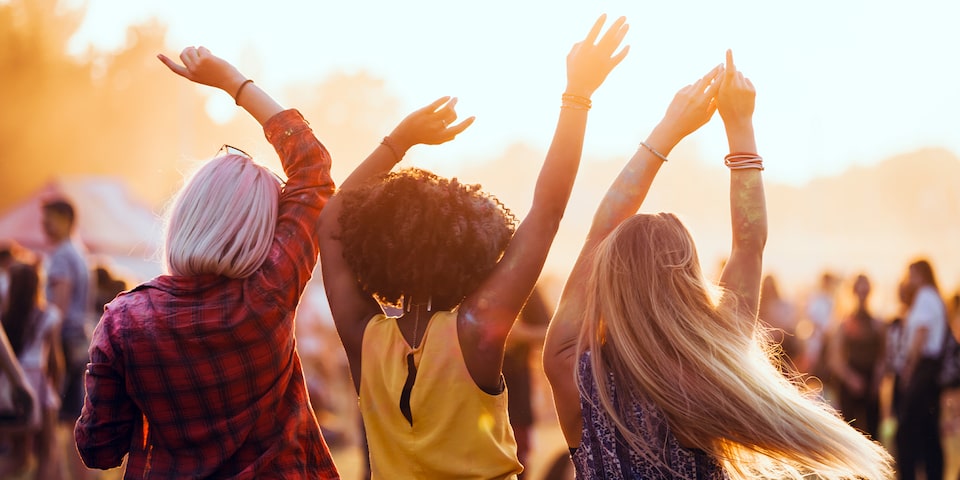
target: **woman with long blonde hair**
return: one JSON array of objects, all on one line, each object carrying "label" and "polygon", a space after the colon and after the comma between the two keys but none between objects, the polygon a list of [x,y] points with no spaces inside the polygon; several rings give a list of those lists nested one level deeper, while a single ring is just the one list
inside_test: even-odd
[{"label": "woman with long blonde hair", "polygon": [[[889,454],[845,423],[834,410],[809,395],[783,375],[771,360],[772,346],[756,319],[767,223],[763,187],[752,122],[755,94],[752,83],[736,70],[729,50],[726,62],[677,94],[663,119],[619,175],[599,207],[584,246],[567,283],[546,340],[544,361],[562,428],[580,478],[802,478],[811,474],[824,478],[890,478],[893,474]],[[718,287],[704,279],[691,235],[674,214],[635,215],[661,165],[677,142],[706,123],[718,109],[723,120],[731,153],[724,161],[731,171],[732,250]]]}]

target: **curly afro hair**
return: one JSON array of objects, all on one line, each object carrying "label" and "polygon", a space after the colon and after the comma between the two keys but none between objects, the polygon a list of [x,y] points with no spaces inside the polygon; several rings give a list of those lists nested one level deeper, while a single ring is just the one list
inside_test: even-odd
[{"label": "curly afro hair", "polygon": [[500,259],[516,228],[516,218],[497,198],[482,191],[480,185],[461,184],[455,179],[443,178],[423,169],[409,168],[388,174],[351,191],[342,192],[342,208],[339,218],[344,259],[354,272],[361,289],[383,303],[398,306],[404,297],[422,300],[431,299],[434,305],[447,309],[455,307],[482,282]]}]

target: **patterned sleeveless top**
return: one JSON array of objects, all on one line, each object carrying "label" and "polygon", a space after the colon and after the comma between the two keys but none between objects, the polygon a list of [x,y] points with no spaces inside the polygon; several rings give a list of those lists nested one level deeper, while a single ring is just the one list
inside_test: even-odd
[{"label": "patterned sleeveless top", "polygon": [[[665,415],[655,404],[643,399],[630,399],[637,426],[642,425],[640,435],[651,445],[658,445],[659,457],[655,462],[644,458],[632,450],[602,406],[598,389],[591,374],[590,352],[586,351],[580,358],[577,371],[581,391],[582,429],[580,447],[570,450],[578,480],[602,479],[606,480],[657,479],[683,478],[693,480],[715,480],[728,479],[719,462],[701,450],[682,447],[669,428]],[[623,399],[618,398],[612,376],[606,386],[616,404]]]}]

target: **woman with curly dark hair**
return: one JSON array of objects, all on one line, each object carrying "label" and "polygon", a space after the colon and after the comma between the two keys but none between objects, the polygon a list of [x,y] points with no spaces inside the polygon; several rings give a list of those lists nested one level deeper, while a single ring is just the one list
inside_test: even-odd
[{"label": "woman with curly dark hair", "polygon": [[[627,30],[624,18],[619,19],[601,36],[605,17],[600,17],[584,41],[575,45],[567,58],[567,85],[555,135],[537,182],[532,209],[519,226],[507,208],[477,185],[467,185],[417,168],[388,173],[411,145],[447,143],[471,124],[472,119],[450,126],[456,119],[455,101],[445,97],[407,116],[344,183],[321,217],[321,264],[331,310],[349,361],[368,438],[372,478],[515,478],[522,470],[507,414],[507,401],[501,370],[506,337],[537,280],[569,198],[579,163],[591,95],[627,53],[627,47],[616,53]],[[405,310],[398,318],[384,315],[380,304],[390,304]]]}]

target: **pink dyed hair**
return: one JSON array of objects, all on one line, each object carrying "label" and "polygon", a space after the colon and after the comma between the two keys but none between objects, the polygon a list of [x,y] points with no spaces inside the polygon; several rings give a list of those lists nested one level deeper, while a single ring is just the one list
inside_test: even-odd
[{"label": "pink dyed hair", "polygon": [[187,182],[177,195],[168,213],[163,257],[167,273],[180,276],[216,274],[234,278],[244,278],[256,271],[266,258],[273,239],[281,187],[275,175],[268,169],[240,155],[222,155],[214,158],[201,167]]}]

